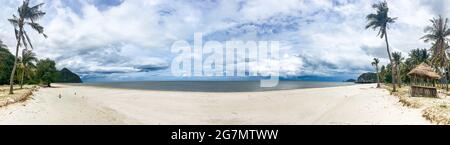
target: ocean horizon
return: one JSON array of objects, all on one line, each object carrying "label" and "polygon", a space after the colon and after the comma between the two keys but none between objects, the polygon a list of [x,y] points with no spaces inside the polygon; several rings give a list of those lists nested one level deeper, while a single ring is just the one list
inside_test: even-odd
[{"label": "ocean horizon", "polygon": [[314,88],[320,88],[333,87],[354,85],[354,83],[346,82],[334,82],[312,81],[290,80],[280,80],[279,84],[275,87],[264,88],[260,87],[260,81],[254,80],[235,80],[231,81],[219,80],[196,80],[194,81],[190,80],[186,81],[174,80],[166,80],[164,81],[133,81],[111,82],[92,82],[77,84],[75,85],[87,86],[128,89],[141,90],[170,91],[195,92],[262,92],[266,91],[289,90],[301,89]]}]

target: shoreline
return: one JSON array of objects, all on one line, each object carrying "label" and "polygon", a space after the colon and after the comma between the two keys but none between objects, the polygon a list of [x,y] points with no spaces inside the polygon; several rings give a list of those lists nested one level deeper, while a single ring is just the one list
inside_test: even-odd
[{"label": "shoreline", "polygon": [[280,91],[295,90],[305,89],[324,88],[329,88],[343,86],[347,86],[358,85],[354,83],[344,82],[331,82],[309,81],[287,80],[282,80],[277,87],[269,88],[262,88],[259,86],[260,81],[144,81],[122,82],[94,83],[72,84],[64,84],[64,85],[80,87],[80,86],[101,88],[116,89],[131,90],[152,91],[175,92],[186,92],[209,93],[231,93],[262,92]]},{"label": "shoreline", "polygon": [[184,92],[162,91],[118,89],[84,86],[76,86],[60,84],[55,84],[55,88],[43,88],[36,92],[32,99],[28,101],[11,105],[0,109],[0,124],[114,124],[124,124],[175,125],[179,124],[188,125],[206,124],[217,125],[259,125],[263,124],[280,125],[327,124],[337,124],[341,125],[350,124],[366,125],[375,124],[400,124],[404,125],[415,124],[432,124],[422,117],[419,109],[413,109],[402,106],[397,97],[389,95],[385,89],[375,89],[376,84],[368,84],[322,88],[313,88],[290,90],[283,90],[263,92],[224,92],[220,93],[202,92]]}]

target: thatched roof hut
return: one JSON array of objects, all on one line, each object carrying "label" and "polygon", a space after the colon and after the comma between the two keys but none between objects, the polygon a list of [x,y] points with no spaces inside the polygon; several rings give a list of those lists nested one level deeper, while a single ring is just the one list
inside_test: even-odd
[{"label": "thatched roof hut", "polygon": [[425,63],[422,63],[408,73],[409,76],[411,76],[412,82],[410,92],[412,97],[423,96],[427,96],[436,97],[438,96],[437,89],[435,85],[436,80],[440,79],[442,77],[434,71],[430,66]]},{"label": "thatched roof hut", "polygon": [[441,78],[441,76],[433,70],[430,66],[425,63],[422,63],[408,73],[409,76],[425,78],[431,79],[435,79],[436,80]]}]

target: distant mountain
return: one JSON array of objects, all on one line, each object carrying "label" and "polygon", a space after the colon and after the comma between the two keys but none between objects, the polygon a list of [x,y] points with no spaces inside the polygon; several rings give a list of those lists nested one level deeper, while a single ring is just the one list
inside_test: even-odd
[{"label": "distant mountain", "polygon": [[62,70],[58,72],[58,77],[56,82],[59,83],[82,83],[82,81],[78,75],[72,72],[68,69],[67,68],[63,68]]},{"label": "distant mountain", "polygon": [[359,76],[357,81],[355,82],[358,83],[377,83],[377,74],[375,73],[365,73]]},{"label": "distant mountain", "polygon": [[307,81],[311,81],[328,82],[342,82],[348,80],[348,78],[355,78],[356,76],[351,75],[347,75],[329,76],[314,76],[311,75],[307,76],[297,76],[285,77],[281,77],[280,80],[294,80]]},{"label": "distant mountain", "polygon": [[357,80],[353,79],[349,79],[345,81],[343,82],[357,82]]}]

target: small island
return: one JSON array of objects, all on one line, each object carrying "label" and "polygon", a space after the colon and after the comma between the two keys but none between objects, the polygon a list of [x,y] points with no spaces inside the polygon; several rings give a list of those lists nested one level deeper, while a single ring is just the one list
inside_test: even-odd
[{"label": "small island", "polygon": [[354,83],[358,80],[352,79],[347,79],[349,80],[346,80],[343,82]]},{"label": "small island", "polygon": [[374,73],[368,72],[370,73],[365,73],[361,74],[355,82],[359,84],[364,84],[377,83],[377,75],[378,74]]}]

